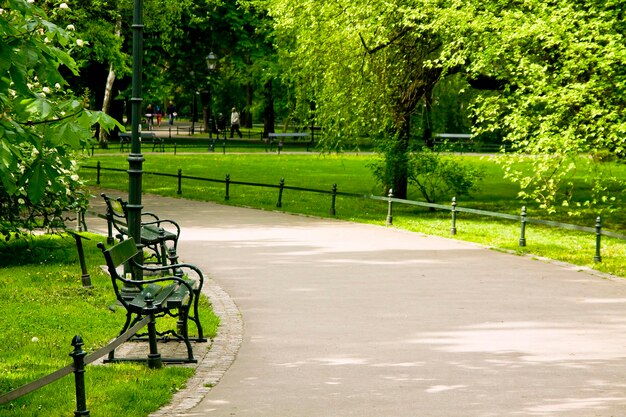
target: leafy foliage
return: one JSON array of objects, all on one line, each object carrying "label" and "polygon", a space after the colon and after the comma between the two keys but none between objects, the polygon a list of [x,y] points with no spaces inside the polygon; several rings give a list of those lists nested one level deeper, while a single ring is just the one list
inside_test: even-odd
[{"label": "leafy foliage", "polygon": [[[490,74],[505,82],[499,94],[483,95],[474,105],[477,132],[498,132],[520,153],[535,155],[533,172],[523,173],[508,165],[508,177],[521,185],[520,196],[537,201],[550,213],[559,205],[567,205],[573,189],[568,186],[568,178],[577,170],[576,155],[582,153],[609,152],[618,156],[626,156],[626,118],[624,114],[626,81],[624,37],[624,4],[615,1],[601,2],[588,0],[574,3],[565,1],[515,3],[514,7],[497,3],[485,3],[481,12],[492,24],[484,27],[475,45],[470,72]],[[599,190],[606,188],[603,177],[589,177],[589,184]],[[587,202],[608,197],[601,193]]]},{"label": "leafy foliage", "polygon": [[392,149],[398,142],[390,141],[387,146],[370,165],[378,182],[383,185],[383,195],[390,191],[390,187],[396,174],[389,170],[394,167],[404,166],[408,174],[408,183],[414,185],[425,200],[430,203],[440,202],[444,198],[467,196],[473,191],[478,191],[480,183],[484,176],[484,172],[476,166],[468,164],[449,154],[445,154],[425,147],[420,150],[408,152],[396,152]]},{"label": "leafy foliage", "polygon": [[442,154],[424,147],[421,151],[412,152],[409,162],[409,182],[416,186],[426,201],[432,203],[440,202],[443,197],[448,198],[466,196],[473,191],[477,191],[484,174],[481,170],[469,164],[464,163],[449,155]]},{"label": "leafy foliage", "polygon": [[85,44],[69,31],[52,24],[42,10],[23,0],[5,0],[0,11],[0,133],[0,232],[8,237],[10,231],[16,231],[23,227],[33,228],[41,216],[45,225],[50,225],[63,209],[74,209],[86,203],[78,192],[80,185],[76,171],[76,152],[89,144],[92,136],[91,127],[98,122],[108,129],[113,125],[113,121],[100,113],[87,110],[84,99],[76,98],[71,91],[64,90],[66,84],[61,71],[77,72],[77,65],[70,55],[71,50]]},{"label": "leafy foliage", "polygon": [[[521,184],[521,197],[538,201],[549,212],[568,201],[567,178],[575,172],[574,156],[583,153],[609,152],[618,156],[625,156],[626,133],[625,96],[626,80],[624,39],[626,6],[623,2],[588,0],[578,2],[556,1],[477,1],[461,2],[453,0],[369,1],[364,0],[327,2],[316,0],[294,3],[287,0],[258,0],[275,20],[276,37],[286,79],[290,82],[302,114],[307,114],[309,100],[316,103],[318,121],[325,127],[328,148],[347,148],[350,140],[365,135],[378,138],[394,137],[405,142],[416,126],[427,145],[429,136],[441,119],[432,119],[430,111],[436,103],[442,81],[455,77],[447,86],[453,86],[465,102],[463,113],[469,110],[475,136],[503,139],[516,152],[536,155],[534,171],[523,173],[508,166],[508,178]],[[602,177],[590,178],[590,185],[597,190],[607,189]],[[611,197],[602,193],[588,202]],[[452,119],[450,125],[465,126]],[[409,175],[400,169],[395,175]],[[390,164],[399,156],[389,156]],[[408,152],[407,146],[397,151]]]}]

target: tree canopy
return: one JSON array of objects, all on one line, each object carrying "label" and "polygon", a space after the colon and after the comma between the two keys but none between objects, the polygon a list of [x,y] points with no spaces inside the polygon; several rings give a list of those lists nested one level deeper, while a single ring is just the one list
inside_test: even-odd
[{"label": "tree canopy", "polygon": [[578,2],[525,0],[514,1],[404,0],[340,0],[332,2],[311,0],[295,3],[288,0],[258,0],[275,20],[276,38],[286,77],[296,91],[302,114],[307,114],[307,102],[316,103],[316,116],[327,130],[330,146],[340,147],[352,139],[363,135],[376,136],[392,141],[390,163],[395,167],[396,187],[406,187],[406,161],[400,156],[410,151],[411,121],[422,132],[419,143],[428,145],[432,127],[429,110],[433,103],[435,87],[451,77],[465,81],[456,84],[459,94],[473,89],[470,116],[474,135],[495,134],[520,153],[537,155],[533,176],[510,170],[512,179],[521,179],[522,197],[534,199],[548,209],[557,204],[566,204],[572,190],[559,193],[574,166],[572,156],[585,152],[605,152],[624,157],[625,87],[624,2],[587,0]]},{"label": "tree canopy", "polygon": [[[619,1],[459,0],[305,0],[295,3],[289,0],[216,0],[167,3],[145,0],[144,104],[175,100],[181,114],[191,115],[193,97],[201,97],[206,112],[209,106],[215,114],[236,106],[244,110],[244,124],[263,118],[267,132],[273,131],[275,115],[303,126],[323,126],[323,146],[330,150],[353,149],[363,137],[379,142],[386,162],[381,180],[400,197],[406,196],[414,152],[424,146],[433,147],[433,134],[446,129],[471,130],[475,138],[496,138],[518,154],[532,155],[536,165],[532,173],[519,173],[511,163],[507,174],[521,186],[521,196],[551,210],[557,205],[568,205],[574,190],[567,189],[568,177],[575,169],[575,157],[582,153],[603,157],[625,157],[625,78],[624,3]],[[21,176],[3,176],[2,185],[10,193],[22,192],[36,202],[46,191],[27,178],[51,178],[55,175],[41,164],[46,154],[40,146],[83,146],[88,125],[101,116],[84,110],[87,103],[100,109],[107,74],[114,70],[118,77],[114,90],[118,121],[128,95],[131,4],[114,1],[77,0],[70,6],[49,2],[41,4],[48,14],[26,1],[4,0],[2,4],[1,93],[3,151],[2,173],[17,172],[17,155],[30,145],[37,156]],[[590,187],[597,191],[596,200],[610,199],[602,172]],[[212,50],[220,59],[217,73],[208,73],[204,58]]]}]

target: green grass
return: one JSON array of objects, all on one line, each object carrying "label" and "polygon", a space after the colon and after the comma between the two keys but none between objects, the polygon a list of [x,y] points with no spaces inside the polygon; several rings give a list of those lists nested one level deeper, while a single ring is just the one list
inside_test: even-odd
[{"label": "green grass", "polygon": [[[352,155],[286,154],[231,154],[207,153],[193,155],[151,154],[146,156],[144,171],[176,174],[180,168],[183,175],[223,180],[228,173],[232,181],[262,183],[278,185],[281,178],[285,178],[285,185],[331,191],[333,183],[338,185],[338,191],[368,195],[382,195],[382,191],[376,183],[368,166],[374,156],[370,154]],[[453,238],[479,243],[504,250],[550,258],[626,277],[626,241],[602,237],[602,263],[594,263],[595,235],[536,225],[527,225],[527,247],[518,247],[520,222],[502,221],[492,217],[478,216],[460,213],[457,222],[458,234]],[[564,208],[549,216],[532,202],[522,201],[517,198],[517,187],[504,178],[503,169],[490,157],[466,155],[458,158],[481,168],[486,174],[480,191],[458,200],[458,206],[518,215],[523,205],[527,207],[529,217],[539,218],[590,227],[594,227],[598,213],[596,209],[580,208],[577,216],[571,217]],[[278,190],[274,188],[263,188],[231,184],[228,201],[224,201],[225,187],[223,183],[207,182],[184,179],[182,183],[182,197],[271,210],[277,210]],[[433,212],[427,209],[394,204],[394,226],[418,232],[450,237],[450,213],[446,211]],[[335,217],[346,220],[377,224],[385,224],[387,203],[363,198],[337,196]],[[281,210],[323,217],[328,217],[331,203],[330,195],[284,190]],[[611,191],[619,199],[611,206],[601,207],[603,225],[606,229],[626,234],[625,195],[617,188]],[[143,178],[143,191],[163,195],[176,196],[177,179],[145,174]],[[576,183],[579,201],[583,202],[590,197],[590,190],[583,188],[581,180],[596,167],[582,159],[580,166],[571,180]],[[127,173],[102,172],[101,182],[103,187],[117,187],[126,191]],[[97,155],[85,164],[94,165],[99,160],[104,167],[128,168],[125,156]],[[618,178],[626,178],[626,164],[605,163],[602,168]],[[95,171],[85,169],[81,171],[89,184],[95,185]],[[418,192],[410,188],[409,199],[422,200]],[[451,197],[442,203],[449,204]],[[522,169],[531,169],[529,165]]]},{"label": "green grass", "polygon": [[[99,267],[103,262],[102,254],[96,246],[96,242],[105,240],[102,236],[90,235],[92,240],[84,241],[86,259],[93,287],[82,288],[81,273],[74,239],[70,237],[50,236],[37,237],[28,245],[23,241],[12,241],[0,247],[0,328],[2,328],[3,342],[0,358],[0,392],[4,393],[42,377],[70,363],[71,341],[74,335],[80,335],[85,343],[84,349],[89,353],[105,345],[118,334],[125,319],[125,312],[120,308],[109,308],[116,303],[109,276]],[[86,375],[87,406],[92,416],[115,417],[124,415],[145,416],[168,402],[173,393],[185,386],[185,382],[194,372],[193,368],[167,367],[160,370],[151,370],[140,364],[119,364],[102,366],[88,365]],[[0,407],[0,416],[69,416],[76,409],[73,376],[69,375],[43,388]],[[203,300],[200,314],[205,330],[211,337],[215,336],[218,320],[212,313],[208,301]]]}]

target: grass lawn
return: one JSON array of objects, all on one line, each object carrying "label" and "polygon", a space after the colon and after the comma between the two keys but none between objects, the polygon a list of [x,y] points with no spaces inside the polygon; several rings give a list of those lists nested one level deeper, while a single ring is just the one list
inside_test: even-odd
[{"label": "grass lawn", "polygon": [[[309,188],[330,191],[334,183],[338,185],[338,191],[363,195],[383,195],[382,191],[374,179],[368,165],[372,160],[372,154],[348,155],[292,154],[284,153],[228,154],[208,153],[194,154],[150,154],[145,156],[144,171],[176,174],[180,168],[183,175],[222,180],[229,174],[232,181],[278,185],[283,177],[287,186]],[[518,247],[520,222],[502,221],[495,218],[459,213],[457,220],[458,234],[453,238],[475,242],[500,249],[555,259],[626,277],[626,241],[602,237],[602,263],[593,263],[596,235],[528,224],[526,232],[527,247]],[[462,160],[480,167],[486,174],[481,191],[457,200],[459,206],[476,209],[519,215],[522,206],[526,206],[530,217],[594,227],[598,211],[581,208],[578,215],[574,217],[567,214],[568,208],[561,209],[555,214],[548,216],[532,202],[520,201],[517,197],[517,188],[504,178],[502,167],[490,157],[471,155],[458,156]],[[230,199],[225,202],[225,187],[223,183],[182,179],[182,197],[277,211],[278,192],[277,188],[266,188],[231,184],[229,192]],[[418,232],[450,237],[450,213],[446,211],[433,212],[419,207],[394,204],[394,226]],[[378,224],[385,224],[387,203],[379,201],[338,195],[336,203],[336,217],[345,220]],[[328,218],[331,205],[331,195],[290,190],[284,190],[281,210]],[[622,183],[611,192],[619,199],[611,205],[602,206],[602,220],[604,228],[626,235],[626,209]],[[146,174],[143,178],[143,188],[145,192],[176,197],[177,179]],[[99,160],[103,167],[127,169],[126,155],[97,154],[84,164],[94,166]],[[103,171],[101,175],[101,186],[126,190],[127,173]],[[589,198],[589,191],[581,187],[581,180],[597,167],[584,161],[571,179],[578,187],[580,203]],[[616,178],[626,178],[626,164],[605,163],[601,167]],[[89,185],[95,185],[95,170],[83,169],[81,173]],[[416,189],[409,190],[409,199],[423,200]],[[451,196],[440,204],[450,204]]]},{"label": "grass lawn", "polygon": [[[86,259],[93,287],[85,289],[81,283],[81,273],[74,239],[70,237],[51,236],[37,237],[29,248],[23,240],[0,245],[0,325],[3,337],[0,359],[0,393],[5,393],[44,376],[72,362],[68,354],[72,351],[71,341],[74,335],[80,335],[85,343],[83,349],[89,353],[105,345],[118,334],[125,320],[125,311],[120,307],[113,307],[116,301],[109,276],[99,267],[105,262],[101,252],[96,246],[97,241],[106,241],[103,236],[89,235],[92,240],[84,240]],[[191,368],[172,366],[152,371],[142,364],[116,364],[107,366],[88,365],[86,372],[87,407],[93,417],[145,416],[168,402],[173,394],[184,386],[186,381],[195,371]],[[4,417],[19,416],[70,416],[76,408],[73,375],[69,375],[13,402],[0,406],[0,415]],[[211,337],[215,336],[218,320],[212,313],[208,301],[201,301],[201,318],[206,333]]]}]

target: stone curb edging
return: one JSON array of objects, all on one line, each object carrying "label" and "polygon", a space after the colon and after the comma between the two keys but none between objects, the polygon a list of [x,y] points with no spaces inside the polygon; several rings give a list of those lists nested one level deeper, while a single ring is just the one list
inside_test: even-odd
[{"label": "stone curb edging", "polygon": [[212,279],[205,277],[203,292],[210,300],[214,312],[220,319],[217,335],[213,340],[210,347],[199,361],[195,375],[188,380],[184,389],[175,393],[170,403],[153,413],[148,417],[172,417],[179,416],[199,404],[204,397],[220,380],[235,360],[243,339],[243,321],[239,310],[229,295]]}]

